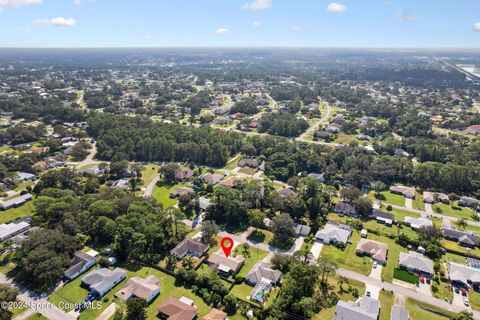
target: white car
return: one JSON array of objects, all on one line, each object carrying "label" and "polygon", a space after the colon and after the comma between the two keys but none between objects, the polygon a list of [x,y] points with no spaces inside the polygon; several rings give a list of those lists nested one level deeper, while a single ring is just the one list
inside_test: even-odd
[{"label": "white car", "polygon": [[377,268],[377,261],[374,261],[373,263],[373,267],[374,269]]},{"label": "white car", "polygon": [[469,301],[468,297],[464,297],[464,305],[468,307],[469,305]]}]

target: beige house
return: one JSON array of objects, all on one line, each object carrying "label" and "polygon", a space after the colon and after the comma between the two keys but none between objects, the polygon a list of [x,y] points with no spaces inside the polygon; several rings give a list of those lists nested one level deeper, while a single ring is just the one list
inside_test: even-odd
[{"label": "beige house", "polygon": [[148,304],[160,293],[160,289],[158,285],[159,281],[158,278],[153,275],[149,275],[144,279],[137,276],[132,278],[126,283],[125,287],[116,293],[115,296],[125,301],[127,301],[133,296],[146,300]]}]

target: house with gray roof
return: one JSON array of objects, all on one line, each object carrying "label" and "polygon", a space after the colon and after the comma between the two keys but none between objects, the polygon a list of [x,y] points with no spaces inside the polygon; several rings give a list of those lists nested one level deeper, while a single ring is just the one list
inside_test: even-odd
[{"label": "house with gray roof", "polygon": [[268,263],[263,262],[259,260],[250,271],[245,278],[248,284],[255,286],[259,282],[263,280],[268,282],[274,285],[278,284],[282,275],[282,272],[278,270],[274,270],[269,267]]},{"label": "house with gray roof", "polygon": [[449,277],[452,284],[457,286],[466,287],[471,284],[475,290],[479,290],[480,282],[480,269],[478,269],[464,265],[452,262],[449,262],[448,266],[449,272]]},{"label": "house with gray roof", "polygon": [[201,178],[205,183],[210,184],[216,184],[220,182],[224,177],[224,174],[213,174],[209,172],[201,176]]},{"label": "house with gray roof", "polygon": [[407,198],[415,199],[416,191],[414,187],[398,186],[391,186],[389,189],[390,192],[396,194],[402,195]]},{"label": "house with gray roof", "polygon": [[433,261],[429,259],[424,257],[421,253],[410,251],[409,253],[401,252],[399,259],[399,267],[406,270],[411,273],[417,274],[424,275],[430,278],[433,277]]},{"label": "house with gray roof", "polygon": [[339,214],[350,215],[356,215],[357,213],[357,211],[354,205],[343,202],[338,202],[340,203],[336,203],[334,210],[335,212]]},{"label": "house with gray roof", "polygon": [[411,227],[413,230],[417,230],[423,227],[426,227],[433,226],[433,222],[431,220],[424,218],[415,218],[406,216],[404,220],[404,224]]},{"label": "house with gray roof", "polygon": [[86,271],[96,263],[96,259],[93,257],[81,251],[79,251],[74,253],[71,262],[70,266],[64,273],[65,278],[69,280],[73,280],[74,279]]},{"label": "house with gray roof", "polygon": [[355,302],[351,301],[347,302],[340,300],[337,305],[335,311],[334,320],[377,320],[379,316],[380,304],[378,300],[365,296],[364,296]]},{"label": "house with gray roof", "polygon": [[13,208],[19,207],[29,201],[33,198],[31,194],[27,193],[11,199],[0,202],[0,209],[3,210],[7,210]]},{"label": "house with gray roof", "polygon": [[0,224],[0,241],[8,240],[9,239],[26,231],[30,229],[30,225],[28,222],[22,221],[17,223],[13,222],[6,224]]},{"label": "house with gray roof", "polygon": [[309,235],[311,230],[311,227],[302,224],[294,223],[293,227],[294,229],[294,231],[297,237],[305,237]]},{"label": "house with gray roof", "polygon": [[384,265],[386,264],[388,249],[388,245],[380,242],[368,239],[363,238],[358,241],[356,249],[356,254],[360,256],[369,256],[375,261],[380,264]]},{"label": "house with gray roof", "polygon": [[342,243],[347,244],[348,240],[352,233],[352,228],[346,225],[329,221],[324,227],[324,228],[318,231],[315,236],[316,239],[321,241],[325,244],[333,244]]},{"label": "house with gray roof", "polygon": [[444,226],[443,231],[444,238],[450,240],[454,241],[459,242],[459,244],[463,246],[472,248],[480,245],[480,238],[475,232],[466,230],[467,231],[462,231],[455,229],[452,227],[445,227]]},{"label": "house with gray roof", "polygon": [[378,223],[380,223],[390,226],[395,222],[395,217],[394,215],[383,211],[378,209],[374,209],[371,214],[370,217],[373,219],[377,220]]},{"label": "house with gray roof", "polygon": [[478,205],[480,204],[480,200],[471,197],[463,196],[459,198],[458,205],[461,206],[466,207],[470,207],[473,205]]},{"label": "house with gray roof", "polygon": [[200,258],[206,253],[209,247],[208,245],[198,242],[189,238],[185,238],[174,248],[169,252],[174,256],[180,259],[188,255],[194,257]]},{"label": "house with gray roof", "polygon": [[95,291],[101,298],[107,293],[119,283],[127,277],[126,271],[120,268],[116,268],[113,270],[106,268],[98,269],[92,271],[82,278],[82,284],[89,287],[90,289]]}]

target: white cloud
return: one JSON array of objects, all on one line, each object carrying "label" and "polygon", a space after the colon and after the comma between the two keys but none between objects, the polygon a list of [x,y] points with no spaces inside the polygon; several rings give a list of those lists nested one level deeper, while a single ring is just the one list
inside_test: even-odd
[{"label": "white cloud", "polygon": [[97,0],[73,0],[74,4],[77,5],[81,5],[87,3],[92,3],[96,1]]},{"label": "white cloud", "polygon": [[327,7],[327,11],[329,12],[340,13],[347,11],[347,6],[335,2],[331,2]]},{"label": "white cloud", "polygon": [[480,32],[480,22],[476,22],[475,24],[474,22],[473,29],[474,31],[479,32]]},{"label": "white cloud", "polygon": [[147,40],[152,40],[153,38],[153,36],[149,34],[145,34],[147,35],[144,35],[144,39]]},{"label": "white cloud", "polygon": [[268,9],[272,7],[272,0],[255,0],[249,3],[245,3],[243,6],[243,9],[248,10],[263,10]]},{"label": "white cloud", "polygon": [[230,30],[226,28],[220,28],[215,31],[215,33],[216,35],[221,36],[228,36],[230,32]]},{"label": "white cloud", "polygon": [[302,32],[302,28],[298,26],[293,26],[291,29],[291,31],[297,33]]},{"label": "white cloud", "polygon": [[48,19],[39,19],[34,21],[35,24],[40,25],[46,25],[61,26],[70,27],[75,25],[76,24],[76,20],[72,18],[54,17],[56,18]]},{"label": "white cloud", "polygon": [[398,14],[397,12],[397,17],[398,17],[400,21],[405,22],[410,22],[415,21],[419,19],[420,18],[416,16],[405,12],[399,12]]},{"label": "white cloud", "polygon": [[253,21],[252,24],[253,27],[257,28],[261,27],[262,23],[259,21]]},{"label": "white cloud", "polygon": [[0,10],[6,8],[18,8],[24,6],[33,5],[42,4],[43,0],[0,0]]}]

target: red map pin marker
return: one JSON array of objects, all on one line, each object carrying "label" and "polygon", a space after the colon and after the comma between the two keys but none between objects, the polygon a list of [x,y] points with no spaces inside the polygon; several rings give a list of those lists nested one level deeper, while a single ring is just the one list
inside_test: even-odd
[{"label": "red map pin marker", "polygon": [[220,244],[227,258],[229,256],[233,247],[234,241],[229,237],[225,237],[221,240]]}]

